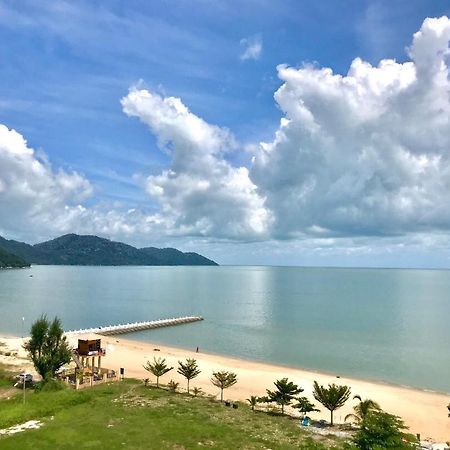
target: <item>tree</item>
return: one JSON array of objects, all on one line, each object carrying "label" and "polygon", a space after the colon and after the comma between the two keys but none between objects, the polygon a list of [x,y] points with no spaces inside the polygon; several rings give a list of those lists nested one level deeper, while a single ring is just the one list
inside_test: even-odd
[{"label": "tree", "polygon": [[237,383],[237,376],[234,372],[221,371],[213,372],[211,379],[212,384],[217,387],[221,389],[221,403],[223,400],[223,390],[232,386]]},{"label": "tree", "polygon": [[344,421],[351,419],[357,423],[361,423],[370,412],[376,410],[380,410],[378,403],[370,399],[363,400],[359,395],[356,395],[352,398],[360,401],[354,408],[354,414],[349,414],[345,416]]},{"label": "tree", "polygon": [[392,415],[380,410],[371,410],[362,421],[360,427],[355,436],[353,441],[359,450],[396,449],[394,450],[411,449],[411,442],[415,441],[414,437],[403,432],[406,428],[403,422],[399,417]]},{"label": "tree", "polygon": [[200,395],[202,395],[203,392],[201,388],[197,387],[194,387],[192,392],[193,392],[194,397],[196,397]]},{"label": "tree", "polygon": [[178,390],[179,383],[171,379],[167,385],[172,392],[176,392],[177,388]]},{"label": "tree", "polygon": [[249,404],[250,404],[252,411],[254,411],[254,409],[257,404],[259,400],[257,396],[255,396],[253,395],[246,399]]},{"label": "tree", "polygon": [[144,369],[150,372],[155,376],[156,376],[157,382],[157,387],[159,387],[159,378],[174,368],[172,367],[168,367],[164,358],[158,358],[154,357],[154,362],[150,364],[150,361],[147,361],[147,363],[144,367]]},{"label": "tree", "polygon": [[330,423],[333,425],[333,414],[335,410],[343,406],[348,399],[350,395],[351,391],[349,387],[344,385],[329,384],[327,389],[323,386],[318,384],[317,381],[314,381],[314,387],[313,394],[314,398],[322,404],[326,408],[330,411],[331,415],[331,419]]},{"label": "tree", "polygon": [[289,405],[297,394],[303,392],[303,389],[298,387],[294,382],[288,381],[288,378],[282,378],[281,380],[277,380],[274,384],[277,389],[274,391],[266,390],[268,397],[268,402],[275,402],[281,406],[282,414],[284,414],[284,406]]},{"label": "tree", "polygon": [[31,337],[29,341],[24,344],[24,347],[28,352],[37,372],[40,374],[44,382],[47,382],[54,377],[58,369],[71,361],[71,351],[61,325],[61,321],[57,317],[50,323],[46,316],[44,315],[33,323],[30,331]]},{"label": "tree", "polygon": [[198,367],[197,363],[195,359],[187,358],[185,363],[181,362],[183,361],[178,361],[179,366],[177,370],[177,372],[183,376],[187,379],[187,391],[189,394],[189,386],[190,380],[198,376],[201,372],[198,368]]},{"label": "tree", "polygon": [[319,412],[320,410],[316,408],[314,404],[309,401],[307,397],[300,397],[296,399],[298,403],[292,406],[294,408],[298,409],[304,416],[309,413],[312,412]]}]

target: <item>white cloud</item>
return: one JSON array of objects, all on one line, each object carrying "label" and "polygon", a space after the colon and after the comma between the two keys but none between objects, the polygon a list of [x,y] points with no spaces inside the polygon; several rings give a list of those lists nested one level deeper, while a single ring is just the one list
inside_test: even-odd
[{"label": "white cloud", "polygon": [[159,200],[168,228],[174,234],[208,236],[219,238],[248,239],[262,238],[266,234],[271,218],[269,213],[264,207],[264,199],[257,194],[255,185],[250,181],[247,167],[234,167],[227,161],[225,156],[236,148],[236,142],[228,130],[209,124],[192,113],[178,98],[161,96],[144,89],[133,89],[122,100],[123,111],[130,116],[135,116],[148,125],[157,138],[161,149],[169,154],[171,159],[170,167],[161,174],[147,177],[144,184],[148,193]]},{"label": "white cloud", "polygon": [[64,211],[65,207],[69,208],[88,197],[92,194],[92,188],[89,182],[76,172],[68,173],[62,170],[53,171],[49,163],[44,159],[39,159],[20,134],[0,124],[0,210],[2,214],[1,227],[5,229],[26,228],[29,222],[38,222],[49,225],[56,219],[54,215],[57,210]]},{"label": "white cloud", "polygon": [[0,124],[0,234],[10,238],[21,238],[27,241],[34,241],[68,232],[95,233],[109,237],[128,238],[136,233],[141,236],[152,233],[162,234],[164,228],[158,215],[148,216],[138,211],[122,211],[115,209],[105,209],[98,206],[86,207],[81,204],[93,195],[92,184],[80,174],[52,168],[45,155],[38,157],[35,151],[29,147],[21,134]]},{"label": "white cloud", "polygon": [[271,234],[282,239],[313,235],[327,236],[394,235],[450,228],[450,203],[447,198],[450,187],[450,88],[448,63],[450,32],[450,20],[444,17],[439,19],[427,19],[414,39],[409,51],[411,61],[400,64],[392,60],[382,60],[376,68],[358,58],[354,60],[346,76],[333,73],[331,69],[305,65],[300,69],[284,66],[278,66],[278,74],[283,83],[274,96],[284,114],[273,142],[261,144],[249,174],[276,220]]},{"label": "white cloud", "polygon": [[[449,62],[450,20],[445,17],[425,21],[408,50],[410,61],[401,64],[391,60],[382,60],[376,67],[356,57],[346,75],[334,74],[331,69],[308,65],[298,68],[278,66],[278,74],[283,83],[274,96],[283,116],[273,141],[241,148],[229,130],[211,124],[194,114],[177,98],[159,95],[144,89],[132,89],[122,100],[123,111],[129,116],[138,117],[157,138],[159,146],[169,157],[169,166],[159,173],[140,177],[141,186],[161,204],[159,212],[151,215],[139,210],[123,210],[116,206],[87,205],[86,199],[92,197],[93,189],[90,182],[80,174],[52,168],[46,157],[38,157],[19,133],[0,124],[0,234],[46,236],[67,232],[92,233],[142,244],[160,239],[183,243],[183,237],[193,236],[193,245],[214,245],[219,255],[224,241],[256,241],[253,263],[257,262],[264,248],[279,249],[279,255],[304,253],[306,259],[296,261],[311,263],[317,255],[331,262],[334,255],[349,255],[353,258],[385,254],[390,247],[398,254],[420,254],[422,248],[437,248],[440,255],[448,254],[450,219],[450,79]],[[255,153],[250,167],[237,167],[232,164],[234,153],[242,150]],[[286,239],[297,240],[291,244],[280,242]],[[402,250],[404,246],[414,249],[409,253]]]},{"label": "white cloud", "polygon": [[248,59],[258,60],[262,53],[263,47],[263,43],[261,34],[256,34],[256,35],[249,37],[241,39],[240,46],[244,49],[240,55],[240,60],[250,60]]}]

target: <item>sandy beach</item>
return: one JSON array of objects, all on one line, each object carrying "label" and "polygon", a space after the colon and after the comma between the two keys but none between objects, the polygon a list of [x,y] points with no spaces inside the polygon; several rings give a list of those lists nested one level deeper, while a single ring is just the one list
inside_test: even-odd
[{"label": "sandy beach", "polygon": [[[370,398],[378,402],[383,409],[403,418],[412,433],[420,433],[422,439],[430,439],[443,442],[450,440],[450,420],[447,416],[447,405],[450,401],[450,396],[416,389],[360,380],[332,375],[227,357],[214,354],[192,351],[125,339],[120,336],[96,336],[102,339],[102,347],[106,348],[106,355],[103,359],[102,366],[117,370],[122,366],[125,370],[125,376],[140,379],[150,378],[153,382],[155,378],[142,367],[149,360],[153,360],[153,356],[166,358],[168,364],[176,368],[160,379],[163,384],[172,379],[180,383],[180,389],[186,386],[186,380],[176,372],[177,362],[188,357],[196,359],[202,372],[197,378],[191,381],[191,387],[199,387],[207,394],[219,394],[218,389],[211,384],[210,377],[213,371],[226,370],[235,372],[238,377],[238,383],[225,391],[224,397],[231,400],[244,400],[251,395],[264,395],[266,388],[272,388],[274,381],[286,376],[304,389],[304,395],[313,400],[312,387],[314,379],[321,384],[336,383],[351,386],[352,396],[357,394],[364,398]],[[32,369],[31,363],[25,359],[21,338],[1,337],[0,341],[4,343],[3,351],[7,348],[13,352],[17,352],[16,356],[0,356],[0,362],[14,365],[18,367]],[[335,412],[335,423],[343,422],[345,415],[351,412],[356,401],[349,400],[345,406]],[[311,414],[312,418],[329,420],[329,411],[318,405],[322,412]],[[69,335],[70,342],[75,347],[78,338],[85,338],[89,336]],[[90,334],[89,338],[96,337]]]}]

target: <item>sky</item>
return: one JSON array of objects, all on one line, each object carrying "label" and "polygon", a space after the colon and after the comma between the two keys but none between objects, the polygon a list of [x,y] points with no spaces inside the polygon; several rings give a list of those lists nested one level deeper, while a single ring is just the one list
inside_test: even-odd
[{"label": "sky", "polygon": [[0,236],[35,243],[68,233],[93,234],[139,246],[175,247],[185,251],[197,251],[223,264],[450,268],[450,5],[448,0],[246,0],[190,0],[116,1],[0,0]]}]

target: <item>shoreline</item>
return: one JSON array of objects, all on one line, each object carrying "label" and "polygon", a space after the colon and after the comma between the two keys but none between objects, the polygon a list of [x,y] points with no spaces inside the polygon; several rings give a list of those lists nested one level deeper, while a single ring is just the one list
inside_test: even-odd
[{"label": "shoreline", "polygon": [[[302,366],[298,366],[280,363],[262,359],[252,359],[242,356],[238,356],[225,353],[219,353],[208,351],[200,351],[201,354],[213,357],[224,358],[232,360],[238,360],[250,363],[256,363],[275,367],[284,368],[288,370],[296,371],[296,370],[324,376],[334,377],[338,379],[342,378],[384,386],[396,388],[396,387],[421,392],[448,396],[450,401],[450,391],[442,391],[430,388],[426,388],[422,387],[388,381],[375,378],[370,378],[342,373],[342,374],[337,373],[324,369],[318,369]],[[158,346],[175,349],[181,351],[192,352],[192,347],[174,346],[156,341],[146,341],[124,337],[123,340]],[[115,335],[119,338],[127,334]],[[114,336],[103,336],[103,338],[111,338]]]},{"label": "shoreline", "polygon": [[[175,368],[159,380],[165,385],[171,379],[180,383],[179,388],[185,390],[186,380],[176,372],[178,361],[193,358],[197,360],[201,372],[199,376],[191,381],[191,387],[200,387],[206,394],[217,395],[219,391],[209,382],[212,371],[225,370],[236,372],[238,380],[237,384],[224,392],[224,398],[237,401],[245,401],[251,395],[264,396],[267,389],[272,389],[274,380],[287,377],[304,389],[303,395],[315,403],[322,412],[310,414],[312,418],[329,420],[329,412],[315,401],[312,395],[312,387],[314,379],[325,386],[329,383],[345,384],[351,387],[351,397],[344,407],[335,412],[335,423],[342,423],[345,415],[353,412],[353,407],[357,402],[351,399],[357,394],[364,398],[370,398],[378,402],[383,409],[402,418],[412,434],[420,433],[422,440],[431,439],[436,442],[444,442],[450,440],[450,420],[447,416],[447,405],[450,401],[450,395],[448,394],[374,380],[367,380],[329,373],[284,365],[246,359],[200,351],[196,354],[196,349],[191,349],[168,346],[163,344],[139,341],[117,335],[113,336],[67,334],[70,344],[76,347],[77,339],[98,338],[102,340],[102,347],[106,348],[106,355],[102,360],[102,366],[119,371],[120,367],[125,368],[125,377],[141,379],[149,378],[154,382],[154,377],[143,368],[144,364],[155,357],[165,358],[167,363]],[[18,351],[18,357],[0,357],[0,361],[9,364],[14,364],[31,368],[31,362],[24,359],[25,353],[21,346],[25,338],[7,336],[3,334],[0,339],[9,349]]]},{"label": "shoreline", "polygon": [[[336,423],[342,422],[345,415],[352,412],[356,402],[351,400],[355,394],[377,401],[383,409],[402,418],[409,427],[409,431],[415,434],[420,432],[422,440],[430,438],[436,441],[445,441],[450,439],[450,421],[447,415],[448,411],[446,407],[450,400],[450,395],[380,382],[368,381],[335,374],[308,370],[276,364],[233,357],[200,351],[196,353],[195,349],[186,349],[124,338],[120,335],[112,336],[100,336],[95,337],[102,339],[102,346],[106,348],[105,367],[117,368],[125,367],[125,376],[141,379],[148,378],[154,381],[154,377],[143,369],[143,365],[154,357],[164,358],[174,369],[162,378],[161,382],[165,384],[171,379],[180,383],[180,388],[185,389],[186,381],[176,371],[178,360],[193,358],[197,360],[199,367],[202,371],[198,378],[191,381],[191,387],[200,387],[207,394],[218,395],[218,390],[211,385],[210,378],[213,371],[226,370],[236,372],[238,379],[237,384],[225,391],[224,397],[233,400],[244,401],[251,395],[265,395],[267,389],[273,389],[273,382],[286,376],[305,390],[302,394],[317,404],[312,395],[313,380],[317,380],[321,384],[335,383],[349,385],[352,390],[351,398],[344,407],[335,412]],[[317,405],[322,412],[310,414],[313,418],[329,420],[329,412],[322,405]],[[87,336],[73,336],[69,337],[74,343],[79,338],[87,338]]]}]

